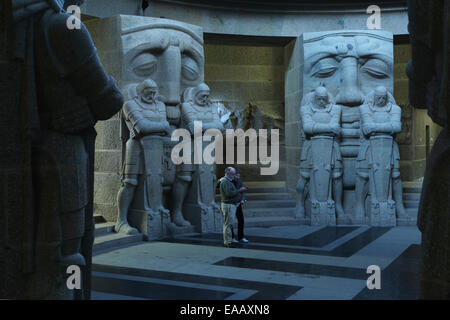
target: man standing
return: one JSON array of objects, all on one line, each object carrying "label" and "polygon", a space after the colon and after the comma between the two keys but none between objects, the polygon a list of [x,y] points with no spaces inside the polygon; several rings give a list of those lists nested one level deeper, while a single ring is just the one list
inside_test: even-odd
[{"label": "man standing", "polygon": [[233,183],[234,178],[236,174],[236,170],[232,167],[225,168],[225,177],[221,180],[220,185],[221,207],[224,218],[223,230],[224,246],[227,247],[235,247],[232,241],[232,234],[231,229],[233,224],[235,220],[236,212],[237,207],[241,200],[241,193],[246,191],[248,189],[246,187],[242,187],[237,189]]},{"label": "man standing", "polygon": [[[245,192],[242,193],[242,194],[240,203],[238,203],[236,211],[236,215],[238,226],[238,238],[237,236],[238,242],[235,237],[234,229],[232,227],[232,234],[233,242],[237,242],[248,243],[248,240],[245,238],[244,233],[244,216],[242,207],[243,205],[246,201],[245,196]],[[241,174],[240,169],[236,169],[235,179],[234,177],[233,183],[237,189],[240,189],[243,185],[243,181],[242,183],[240,172]]]}]

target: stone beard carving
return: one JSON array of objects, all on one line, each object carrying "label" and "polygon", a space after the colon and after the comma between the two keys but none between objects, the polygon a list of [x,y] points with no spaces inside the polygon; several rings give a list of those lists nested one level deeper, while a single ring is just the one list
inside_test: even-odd
[{"label": "stone beard carving", "polygon": [[401,108],[397,106],[393,97],[383,86],[379,86],[367,96],[363,105],[359,107],[363,139],[357,159],[356,171],[357,175],[356,186],[356,208],[356,220],[362,223],[365,219],[365,201],[368,193],[371,200],[369,217],[370,225],[391,226],[396,226],[396,211],[399,218],[405,216],[402,197],[402,183],[400,177],[400,156],[398,146],[394,139],[395,135],[401,132]]},{"label": "stone beard carving", "polygon": [[[172,218],[174,223],[179,226],[187,226],[191,224],[185,219],[186,215],[183,215],[183,205],[190,185],[191,185],[193,173],[197,172],[197,183],[191,186],[199,189],[197,199],[190,199],[201,207],[203,214],[218,208],[214,200],[214,182],[216,178],[215,174],[214,165],[200,164],[196,165],[192,164],[182,164],[177,167],[177,178],[172,191]],[[181,108],[181,126],[189,131],[192,137],[194,136],[194,121],[201,121],[202,125],[202,134],[209,129],[217,129],[224,132],[224,128],[216,106],[210,102],[210,89],[205,83],[201,83],[195,87],[186,89],[183,95],[183,102]]]},{"label": "stone beard carving", "polygon": [[135,196],[135,191],[140,183],[144,191],[135,202],[136,209],[145,211],[153,215],[168,214],[168,210],[164,208],[162,203],[163,191],[162,185],[163,181],[162,173],[163,157],[163,142],[160,136],[170,135],[170,126],[166,118],[166,107],[158,98],[158,86],[153,80],[149,79],[143,81],[136,89],[136,96],[124,104],[123,111],[123,117],[130,132],[130,137],[127,142],[123,176],[123,184],[118,193],[118,217],[114,231],[126,234],[133,234],[139,232],[128,224],[128,212]]},{"label": "stone beard carving", "polygon": [[297,187],[299,202],[297,215],[300,219],[305,217],[305,200],[308,188],[311,202],[311,225],[336,225],[336,216],[341,218],[344,214],[342,206],[342,161],[339,146],[336,139],[341,133],[340,123],[341,113],[341,107],[335,104],[329,92],[323,87],[319,87],[305,96],[300,107],[300,114],[302,122],[302,135],[305,139],[302,150],[300,168],[300,176]]},{"label": "stone beard carving", "polygon": [[[6,223],[5,230],[15,230],[5,237],[10,248],[11,256],[3,257],[8,264],[1,274],[0,298],[17,299],[90,299],[91,258],[94,235],[93,206],[93,182],[95,133],[94,126],[97,120],[106,120],[119,111],[123,103],[123,98],[113,79],[106,74],[99,60],[90,35],[82,23],[80,30],[69,30],[65,24],[70,16],[62,10],[62,1],[26,1],[12,1],[14,22],[11,26],[15,35],[2,45],[9,46],[13,42],[16,46],[8,58],[11,91],[17,93],[20,99],[6,99],[3,109],[13,110],[6,126],[16,140],[7,142],[6,151],[18,145],[28,158],[27,163],[9,163],[6,168],[16,168],[10,172],[25,172],[19,186],[1,193],[8,198],[3,204],[11,203],[10,198],[22,199],[22,203],[11,208],[5,205],[2,209],[2,220]],[[81,266],[82,290],[71,290],[66,286],[67,268],[71,265]],[[14,113],[22,115],[21,122],[15,122]],[[13,284],[3,280],[4,274],[8,280],[15,279]],[[10,157],[1,155],[2,161]]]},{"label": "stone beard carving", "polygon": [[[388,91],[393,92],[393,38],[392,33],[383,31],[329,31],[325,32],[305,33],[303,37],[304,62],[303,89],[304,95],[319,86],[325,86],[334,98],[336,104],[341,106],[342,110],[341,124],[342,132],[339,144],[343,162],[344,203],[346,212],[354,212],[353,199],[356,182],[356,175],[355,171],[356,161],[360,147],[360,120],[358,107],[363,103],[364,97],[378,86],[384,86]],[[353,220],[354,216],[346,215],[345,221],[349,223]]]},{"label": "stone beard carving", "polygon": [[218,114],[223,125],[224,129],[233,129],[233,125],[231,120],[232,112],[233,111],[228,110],[222,103],[218,103],[216,102],[215,104],[217,107]]}]

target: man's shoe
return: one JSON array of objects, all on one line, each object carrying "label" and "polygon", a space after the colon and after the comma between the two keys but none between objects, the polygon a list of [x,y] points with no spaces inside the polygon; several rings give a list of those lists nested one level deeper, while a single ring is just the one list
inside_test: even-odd
[{"label": "man's shoe", "polygon": [[239,241],[233,238],[232,241],[232,243],[239,243]]},{"label": "man's shoe", "polygon": [[241,239],[240,238],[240,242],[244,243],[248,243],[249,242],[245,237]]},{"label": "man's shoe", "polygon": [[230,248],[234,248],[237,246],[233,243],[227,243],[229,244],[224,244],[224,247]]}]

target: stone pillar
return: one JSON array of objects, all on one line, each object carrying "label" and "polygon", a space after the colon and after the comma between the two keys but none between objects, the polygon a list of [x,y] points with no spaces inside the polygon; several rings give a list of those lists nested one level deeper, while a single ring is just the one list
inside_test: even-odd
[{"label": "stone pillar", "polygon": [[[332,31],[305,33],[297,39],[292,51],[291,64],[287,67],[286,78],[286,119],[294,119],[286,123],[288,166],[294,169],[298,161],[289,157],[302,146],[299,140],[300,130],[300,120],[298,115],[299,99],[319,86],[324,86],[334,97],[336,103],[342,107],[342,116],[341,120],[342,134],[340,145],[344,165],[343,176],[344,189],[343,202],[345,215],[338,223],[351,223],[354,212],[355,194],[355,169],[356,159],[360,146],[359,107],[368,93],[378,86],[384,86],[389,92],[393,94],[393,36],[391,32],[366,30],[347,30],[343,31]],[[288,186],[291,191],[296,181],[288,181]],[[298,125],[297,134],[293,134],[293,128]],[[296,89],[299,96],[293,95]],[[300,152],[295,158],[300,159]],[[298,64],[299,68],[295,69]]]},{"label": "stone pillar", "polygon": [[285,73],[285,128],[286,172],[286,185],[288,190],[291,194],[296,196],[296,186],[298,181],[300,169],[300,159],[302,142],[301,139],[301,123],[299,109],[303,94],[302,88],[303,88],[302,66],[303,58],[303,45],[302,38],[300,37],[290,42],[284,49]]}]

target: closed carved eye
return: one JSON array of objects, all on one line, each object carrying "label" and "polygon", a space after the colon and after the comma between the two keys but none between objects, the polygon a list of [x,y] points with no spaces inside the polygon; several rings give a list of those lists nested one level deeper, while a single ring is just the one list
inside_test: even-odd
[{"label": "closed carved eye", "polygon": [[362,71],[375,78],[379,79],[383,79],[389,77],[390,71],[390,69],[387,63],[379,59],[371,59],[366,62],[361,68]]},{"label": "closed carved eye", "polygon": [[313,76],[320,78],[325,78],[330,77],[335,73],[338,68],[333,66],[329,66],[331,67],[326,67],[319,70],[314,73],[313,72]]},{"label": "closed carved eye", "polygon": [[154,73],[156,71],[157,65],[157,59],[153,54],[146,52],[148,53],[143,53],[136,57],[132,62],[130,67],[133,72],[137,75],[141,77],[147,77]]},{"label": "closed carved eye", "polygon": [[185,78],[191,81],[196,80],[200,75],[200,69],[197,62],[192,58],[186,55],[185,54],[182,58],[182,74],[183,78]]},{"label": "closed carved eye", "polygon": [[337,63],[335,59],[330,58],[326,58],[317,62],[312,69],[311,73],[313,77],[322,78],[327,78],[333,76],[338,69]]}]

